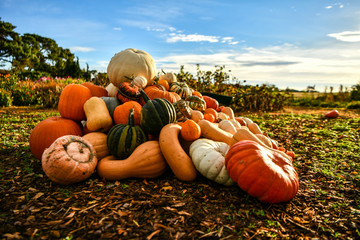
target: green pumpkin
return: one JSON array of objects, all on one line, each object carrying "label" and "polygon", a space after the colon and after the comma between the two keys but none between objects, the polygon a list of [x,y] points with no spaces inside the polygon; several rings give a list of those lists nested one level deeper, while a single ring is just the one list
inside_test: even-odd
[{"label": "green pumpkin", "polygon": [[197,96],[188,96],[185,100],[188,104],[190,108],[194,110],[198,110],[202,112],[204,112],[206,108],[206,101],[201,98]]},{"label": "green pumpkin", "polygon": [[111,117],[113,118],[113,115],[115,108],[121,104],[122,104],[120,100],[119,100],[115,97],[101,97],[101,99],[103,99],[106,105]]},{"label": "green pumpkin", "polygon": [[192,92],[189,86],[184,82],[173,82],[170,86],[169,91],[171,92],[175,92],[183,99],[187,99],[185,98],[192,95]]},{"label": "green pumpkin", "polygon": [[148,140],[147,136],[141,128],[140,126],[136,126],[134,120],[134,114],[132,108],[129,113],[129,124],[118,124],[112,127],[108,133],[107,138],[107,144],[109,152],[113,155],[121,159],[129,157],[136,147]]},{"label": "green pumpkin", "polygon": [[147,133],[153,135],[158,135],[163,127],[168,124],[176,122],[176,112],[174,107],[167,99],[161,98],[156,98],[152,100],[148,97],[146,93],[140,88],[140,92],[145,102],[142,108],[141,112],[140,125],[143,130]]}]

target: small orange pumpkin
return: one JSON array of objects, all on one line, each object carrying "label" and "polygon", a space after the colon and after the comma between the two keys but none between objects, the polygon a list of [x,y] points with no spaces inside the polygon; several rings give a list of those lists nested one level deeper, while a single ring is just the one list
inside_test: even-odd
[{"label": "small orange pumpkin", "polygon": [[201,128],[194,120],[188,119],[186,121],[181,124],[181,128],[180,133],[183,139],[187,141],[193,141],[197,139],[201,136]]},{"label": "small orange pumpkin", "polygon": [[[166,91],[164,87],[161,84],[159,87],[159,84],[152,84],[154,85],[150,85],[145,88],[144,91],[148,97],[152,100],[156,98],[162,98],[166,99],[171,103],[173,103],[181,99],[179,95],[177,93],[173,92]],[[145,102],[142,97],[139,101],[142,106],[143,104],[144,106]]]},{"label": "small orange pumpkin", "polygon": [[108,96],[108,92],[104,87],[100,86],[97,85],[90,82],[85,82],[80,85],[82,85],[88,88],[91,92],[92,96],[101,97],[106,97]]},{"label": "small orange pumpkin", "polygon": [[116,107],[114,111],[114,120],[115,124],[128,124],[129,114],[130,110],[134,108],[134,115],[135,125],[140,125],[140,123],[141,111],[142,107],[139,102],[133,101],[128,101]]}]

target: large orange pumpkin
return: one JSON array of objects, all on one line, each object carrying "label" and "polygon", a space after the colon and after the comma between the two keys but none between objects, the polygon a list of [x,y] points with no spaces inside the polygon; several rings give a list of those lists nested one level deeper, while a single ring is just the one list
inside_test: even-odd
[{"label": "large orange pumpkin", "polygon": [[86,101],[92,97],[90,89],[80,84],[68,84],[62,91],[59,100],[58,106],[58,110],[61,116],[65,118],[71,119],[75,121],[81,121],[87,119],[84,111],[83,106]]},{"label": "large orange pumpkin", "polygon": [[83,181],[92,175],[96,168],[98,160],[97,159],[94,147],[86,140],[79,136],[67,135],[55,140],[44,152],[42,156],[42,167],[46,175],[53,181],[60,184],[66,185]]},{"label": "large orange pumpkin", "polygon": [[68,119],[58,116],[54,116],[46,119],[38,123],[31,132],[29,139],[30,150],[35,157],[40,160],[43,153],[46,148],[47,148],[58,138],[65,135],[73,135],[82,136],[82,130],[79,124],[72,120]]},{"label": "large orange pumpkin", "polygon": [[90,82],[85,82],[80,85],[82,85],[88,87],[91,92],[92,96],[101,97],[108,97],[108,93],[105,87],[100,86],[92,83]]},{"label": "large orange pumpkin", "polygon": [[249,140],[243,140],[232,145],[225,157],[225,166],[230,176],[239,186],[243,190],[252,196],[257,198],[261,201],[269,203],[275,203],[286,202],[295,197],[299,187],[298,175],[293,166],[291,157],[282,152],[268,148],[262,146],[256,142]]},{"label": "large orange pumpkin", "polygon": [[[150,99],[152,100],[156,98],[162,98],[166,99],[171,103],[173,103],[181,99],[181,98],[177,93],[173,92],[166,91],[164,87],[160,85],[152,84],[154,85],[150,85],[143,89],[143,90]],[[144,106],[145,102],[142,97],[139,101],[142,106],[143,104]]]}]

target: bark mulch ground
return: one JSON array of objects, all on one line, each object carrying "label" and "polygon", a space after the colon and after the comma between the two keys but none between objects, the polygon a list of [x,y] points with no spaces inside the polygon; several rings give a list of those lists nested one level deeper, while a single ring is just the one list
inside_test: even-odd
[{"label": "bark mulch ground", "polygon": [[[249,195],[236,186],[225,187],[210,181],[199,175],[194,182],[182,182],[176,179],[170,169],[161,177],[154,179],[129,179],[112,182],[103,181],[95,174],[85,182],[67,186],[58,185],[50,181],[43,172],[40,161],[32,157],[27,144],[0,150],[0,236],[4,239],[271,239],[360,239],[359,185],[345,182],[340,186],[333,181],[308,167],[306,156],[297,156],[294,161],[301,162],[301,168],[297,169],[300,181],[300,188],[295,198],[289,202],[278,204],[264,204]],[[295,129],[289,133],[289,138],[297,138],[305,135]],[[2,113],[21,115],[25,112],[10,108]],[[18,136],[23,142],[27,142],[28,135]],[[275,128],[269,130],[275,133],[280,130]],[[21,117],[26,122],[28,114]],[[280,143],[286,139],[279,139]]]}]

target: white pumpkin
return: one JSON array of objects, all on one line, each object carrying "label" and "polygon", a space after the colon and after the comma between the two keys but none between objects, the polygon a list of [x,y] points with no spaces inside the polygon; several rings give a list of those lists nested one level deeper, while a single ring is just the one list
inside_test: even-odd
[{"label": "white pumpkin", "polygon": [[177,82],[177,78],[175,74],[171,72],[167,72],[169,73],[165,73],[159,76],[159,80],[165,80],[170,84],[174,82]]},{"label": "white pumpkin", "polygon": [[138,76],[134,78],[132,82],[133,85],[137,86],[137,87],[142,89],[146,87],[147,85],[147,79],[145,77],[141,76]]},{"label": "white pumpkin", "polygon": [[234,181],[232,180],[227,172],[225,165],[225,156],[228,151],[230,147],[226,143],[214,141],[206,138],[202,138],[193,142],[190,146],[189,150],[189,154],[196,168],[203,176],[220,184],[227,186],[234,184]]},{"label": "white pumpkin", "polygon": [[130,82],[138,76],[144,76],[147,80],[147,85],[153,83],[156,76],[156,65],[154,60],[151,55],[144,51],[132,48],[128,48],[114,55],[110,61],[107,68],[107,74],[110,81],[112,83],[117,87],[120,83],[125,82]]},{"label": "white pumpkin", "polygon": [[119,89],[116,87],[111,83],[109,83],[106,88],[107,92],[108,92],[108,96],[111,97],[116,97],[117,93]]}]

